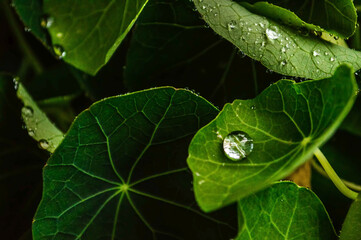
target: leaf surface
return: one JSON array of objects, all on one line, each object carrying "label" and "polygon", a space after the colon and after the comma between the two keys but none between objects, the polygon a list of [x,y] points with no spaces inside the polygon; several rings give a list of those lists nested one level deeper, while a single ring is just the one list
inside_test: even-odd
[{"label": "leaf surface", "polygon": [[281,25],[263,16],[260,16],[250,12],[239,4],[231,0],[205,0],[203,1],[194,1],[195,5],[205,20],[214,31],[232,43],[247,55],[256,60],[261,62],[264,66],[274,71],[285,75],[301,77],[311,79],[317,79],[330,77],[337,67],[342,63],[350,63],[356,70],[361,68],[361,52],[336,45],[316,37],[302,34],[296,30],[289,27]]},{"label": "leaf surface", "polygon": [[[325,79],[309,81],[298,83],[288,80],[281,80],[269,87],[254,99],[250,100],[236,100],[231,104],[227,104],[215,120],[199,131],[193,139],[189,148],[188,164],[193,172],[195,193],[197,201],[201,208],[206,211],[212,211],[253,193],[267,186],[274,181],[285,177],[311,157],[315,149],[324,143],[337,128],[348,113],[354,102],[357,85],[350,67],[343,65],[338,68],[333,77]],[[248,134],[254,141],[253,151],[245,159],[238,162],[231,161],[225,156],[222,146],[224,138],[230,133],[235,131],[242,131]]]},{"label": "leaf surface", "polygon": [[22,117],[25,124],[28,132],[31,137],[38,142],[40,147],[52,153],[58,146],[63,139],[63,134],[49,119],[45,113],[41,110],[22,84],[19,85],[17,92],[17,96],[21,99],[24,105],[22,109]]},{"label": "leaf surface", "polygon": [[219,212],[212,215],[203,214],[197,207],[191,187],[191,178],[185,162],[190,137],[202,126],[215,117],[217,111],[210,103],[188,91],[165,87],[111,98],[98,102],[85,111],[74,121],[73,125],[61,144],[52,156],[44,170],[44,193],[33,226],[33,239],[178,239],[228,239],[236,234],[232,222],[236,220],[235,211],[233,207],[223,215]]},{"label": "leaf surface", "polygon": [[361,194],[359,194],[357,198],[352,204],[347,215],[345,220],[341,231],[340,240],[360,240],[361,238]]},{"label": "leaf surface", "polygon": [[277,240],[328,240],[337,239],[336,235],[329,217],[320,199],[310,190],[303,187],[299,187],[295,184],[291,182],[281,182],[275,184],[261,192],[257,193],[239,201],[239,214],[243,219],[244,223],[240,230],[237,240],[258,240],[265,239],[266,235],[268,239]]},{"label": "leaf surface", "polygon": [[317,31],[322,31],[321,27],[327,31],[343,38],[348,38],[355,32],[357,20],[356,10],[352,0],[322,0],[300,1],[281,0],[261,1],[252,1],[250,0],[248,4],[246,1],[240,1],[241,4],[254,13],[265,16],[278,22],[284,24],[297,28],[306,28]]},{"label": "leaf surface", "polygon": [[63,1],[51,0],[44,0],[43,7],[46,14],[54,20],[48,29],[56,53],[68,63],[85,72],[90,74],[95,75],[102,66],[106,64],[117,48],[123,40],[135,22],[148,0],[95,0],[90,3],[86,0],[77,1],[67,0]]}]

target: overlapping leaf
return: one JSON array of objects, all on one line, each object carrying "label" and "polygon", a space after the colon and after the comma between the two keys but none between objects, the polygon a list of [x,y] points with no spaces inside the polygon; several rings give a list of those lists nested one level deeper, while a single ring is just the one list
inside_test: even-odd
[{"label": "overlapping leaf", "polygon": [[346,218],[341,231],[340,240],[357,240],[361,239],[361,220],[360,222],[361,216],[361,194],[359,194],[357,198],[352,204]]},{"label": "overlapping leaf", "polygon": [[289,182],[283,182],[275,184],[263,191],[243,199],[239,203],[239,213],[244,223],[240,230],[237,240],[260,240],[264,239],[281,240],[287,240],[291,239],[298,240],[328,240],[337,239],[336,235],[329,217],[322,203],[314,193],[306,188],[300,187],[293,183]]},{"label": "overlapping leaf", "polygon": [[356,28],[357,18],[356,10],[352,0],[322,0],[300,1],[294,1],[286,0],[282,1],[276,0],[264,2],[266,1],[237,1],[253,12],[270,18],[282,24],[286,24],[296,28],[307,28],[311,30],[321,31],[324,29],[334,34],[343,38],[348,38],[353,34]]},{"label": "overlapping leaf", "polygon": [[[236,100],[231,104],[227,104],[215,120],[198,132],[192,141],[189,150],[188,163],[193,173],[196,199],[202,209],[206,211],[212,211],[253,193],[267,186],[272,182],[288,175],[297,167],[309,159],[315,149],[325,142],[336,129],[350,110],[354,102],[357,85],[350,67],[343,65],[338,68],[333,77],[326,79],[309,81],[296,84],[294,81],[282,80],[272,85],[253,100]],[[222,148],[223,139],[232,131],[244,131],[254,140],[254,150],[245,160],[237,162],[230,161],[225,155]]]},{"label": "overlapping leaf", "polygon": [[33,235],[34,239],[154,239],[226,239],[235,235],[232,221],[236,219],[234,207],[229,212],[207,215],[201,212],[196,205],[191,187],[191,176],[187,170],[185,161],[190,137],[202,126],[215,117],[217,111],[210,103],[188,91],[171,88],[159,88],[111,98],[96,103],[77,118],[64,140],[52,156],[44,170],[44,185],[43,198],[36,214],[33,226]]},{"label": "overlapping leaf", "polygon": [[52,22],[48,28],[56,53],[66,61],[77,68],[90,74],[95,75],[102,66],[106,64],[133,25],[135,21],[148,1],[149,0],[95,0],[90,3],[86,0],[76,1],[68,0],[64,1],[50,0],[44,0],[43,7],[44,11]]},{"label": "overlapping leaf", "polygon": [[331,76],[335,69],[342,63],[350,63],[356,70],[361,68],[361,53],[357,51],[340,46],[331,43],[310,35],[305,36],[296,30],[279,24],[274,21],[250,12],[239,4],[231,0],[204,0],[202,1],[194,1],[197,8],[211,28],[220,35],[231,42],[246,54],[252,58],[259,61],[268,68],[279,73],[286,75],[315,79],[323,78]]}]

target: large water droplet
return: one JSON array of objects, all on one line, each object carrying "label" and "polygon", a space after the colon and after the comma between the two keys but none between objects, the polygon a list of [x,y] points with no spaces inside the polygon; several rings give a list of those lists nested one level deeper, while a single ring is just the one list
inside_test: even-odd
[{"label": "large water droplet", "polygon": [[49,145],[48,141],[44,139],[41,139],[39,142],[39,147],[45,150],[48,149]]},{"label": "large water droplet", "polygon": [[281,36],[280,35],[276,30],[278,30],[274,27],[273,29],[269,28],[266,29],[266,35],[268,39],[273,40],[277,39]]},{"label": "large water droplet", "polygon": [[223,149],[225,154],[230,160],[234,161],[238,161],[244,158],[245,158],[252,152],[253,148],[253,139],[246,133],[242,131],[236,131],[232,132],[226,136],[223,142]]},{"label": "large water droplet", "polygon": [[55,45],[53,46],[54,52],[58,57],[60,59],[61,59],[66,56],[66,53],[63,47],[59,45]]}]

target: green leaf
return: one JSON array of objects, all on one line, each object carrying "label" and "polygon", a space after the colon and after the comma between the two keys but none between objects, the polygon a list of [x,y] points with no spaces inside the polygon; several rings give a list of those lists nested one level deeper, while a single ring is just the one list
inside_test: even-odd
[{"label": "green leaf", "polygon": [[36,37],[44,43],[48,42],[47,41],[47,38],[46,31],[41,25],[41,21],[43,20],[44,14],[43,16],[42,2],[39,0],[14,0],[12,1],[16,11],[20,17],[27,29],[33,33]]},{"label": "green leaf", "polygon": [[90,3],[86,0],[77,1],[67,0],[62,1],[52,0],[44,0],[43,7],[45,13],[49,15],[53,22],[48,29],[51,37],[55,52],[58,56],[63,58],[66,62],[87,73],[94,75],[98,72],[101,67],[107,63],[129,31],[138,17],[148,0],[95,0]]},{"label": "green leaf", "polygon": [[356,70],[361,68],[361,52],[342,47],[323,40],[314,36],[305,36],[290,27],[281,25],[264,17],[252,13],[237,3],[230,0],[204,0],[194,2],[205,20],[214,31],[232,43],[247,55],[256,60],[261,62],[266,67],[276,72],[286,75],[315,79],[330,77],[337,67],[342,63],[350,63]]},{"label": "green leaf", "polygon": [[317,31],[323,31],[322,27],[329,32],[343,38],[348,38],[355,32],[357,20],[356,10],[351,0],[318,0],[306,1],[272,0],[267,2],[259,1],[249,1],[249,3],[240,0],[240,4],[255,13],[269,18],[280,23],[292,26],[298,28],[306,28]]},{"label": "green leaf", "polygon": [[289,182],[283,182],[275,184],[263,191],[243,199],[239,203],[239,215],[243,217],[244,224],[240,230],[237,240],[246,240],[265,239],[266,235],[268,239],[277,240],[297,239],[318,240],[326,240],[337,239],[336,235],[329,217],[320,199],[310,190],[306,188],[300,187],[293,183]]},{"label": "green leaf", "polygon": [[[213,30],[204,26],[204,23],[194,11],[194,6],[192,2],[188,1],[160,0],[153,0],[148,3],[138,20],[133,32],[127,56],[124,77],[126,87],[131,91],[158,86],[166,86],[170,85],[182,87],[186,86],[190,89],[194,89],[207,99],[220,106],[235,99],[253,98],[263,89],[269,86],[269,81],[274,82],[281,77],[276,74],[269,74],[261,64],[245,56],[227,41],[214,34]],[[253,79],[253,82],[243,81],[245,79]]]},{"label": "green leaf", "polygon": [[23,119],[29,134],[32,138],[38,142],[40,147],[52,153],[58,146],[63,139],[63,133],[50,121],[46,115],[37,105],[32,98],[28,93],[22,84],[19,84],[17,94],[24,104],[24,106],[22,109],[22,117]]},{"label": "green leaf", "polygon": [[156,239],[228,239],[236,234],[232,222],[236,221],[236,210],[230,207],[231,212],[220,212],[210,215],[203,214],[197,207],[191,187],[191,177],[185,163],[188,145],[193,134],[201,127],[215,117],[217,111],[210,103],[188,91],[165,87],[111,98],[98,102],[82,113],[76,120],[61,144],[49,160],[44,170],[44,184],[43,197],[36,214],[33,226],[33,239]]},{"label": "green leaf", "polygon": [[[250,100],[236,100],[231,104],[227,104],[215,120],[199,131],[193,139],[189,148],[188,163],[193,173],[196,199],[201,208],[206,211],[212,211],[253,193],[264,188],[274,181],[285,177],[311,157],[314,150],[324,143],[334,132],[348,113],[354,103],[357,86],[352,70],[349,66],[341,65],[330,79],[315,80],[298,83],[288,80],[281,80],[269,87],[254,99]],[[223,139],[232,131],[242,131],[248,134],[254,141],[254,148],[252,153],[244,160],[237,162],[230,161],[225,155],[222,148]]]},{"label": "green leaf", "polygon": [[340,240],[360,240],[361,238],[361,194],[359,194],[356,200],[353,202],[347,215],[341,231]]}]

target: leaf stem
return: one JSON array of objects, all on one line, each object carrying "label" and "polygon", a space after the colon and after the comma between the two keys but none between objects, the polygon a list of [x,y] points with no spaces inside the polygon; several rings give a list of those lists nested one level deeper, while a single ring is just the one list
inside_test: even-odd
[{"label": "leaf stem", "polygon": [[353,191],[349,189],[339,177],[332,167],[329,163],[327,159],[321,151],[321,150],[317,148],[314,153],[314,154],[320,163],[331,180],[342,194],[351,199],[354,200],[357,198],[358,194],[358,193]]},{"label": "leaf stem", "polygon": [[43,66],[42,65],[38,59],[25,39],[25,38],[22,31],[20,30],[21,28],[18,23],[17,20],[14,15],[12,10],[7,1],[3,0],[0,0],[3,11],[6,18],[9,24],[14,36],[20,47],[26,58],[28,58],[29,62],[32,66],[37,75],[44,71],[43,70]]},{"label": "leaf stem", "polygon": [[[317,164],[315,160],[313,158],[311,161],[312,166],[317,172],[323,176],[328,178],[329,180],[330,178],[323,168]],[[347,187],[352,189],[356,191],[361,191],[361,186],[357,184],[346,180],[341,178],[341,179],[343,182]]]}]

